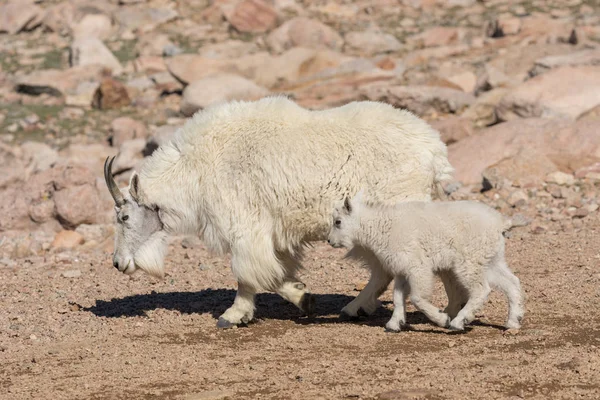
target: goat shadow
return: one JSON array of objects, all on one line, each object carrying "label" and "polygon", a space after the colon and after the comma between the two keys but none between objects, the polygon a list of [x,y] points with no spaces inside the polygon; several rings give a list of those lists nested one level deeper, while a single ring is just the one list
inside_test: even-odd
[{"label": "goat shadow", "polygon": [[[214,289],[210,288],[195,292],[170,292],[133,295],[109,300],[97,300],[95,305],[82,310],[90,312],[99,317],[115,318],[124,317],[145,316],[147,311],[157,309],[175,310],[183,314],[202,314],[209,313],[215,320],[228,308],[232,305],[235,297],[236,291],[232,289]],[[315,315],[310,318],[302,317],[302,312],[289,302],[278,295],[273,293],[261,293],[256,295],[256,311],[255,315],[256,319],[292,320],[302,324],[338,322],[338,316],[342,308],[356,297],[340,294],[312,294],[315,298]],[[339,321],[346,323],[369,322],[374,319],[383,321],[391,316],[391,311],[381,306],[368,320],[350,321]],[[383,301],[382,304],[392,303]]]},{"label": "goat shadow", "polygon": [[[210,288],[195,292],[166,292],[134,295],[108,300],[97,300],[95,305],[82,310],[100,317],[115,318],[126,317],[145,316],[147,311],[158,309],[174,310],[184,314],[202,314],[209,313],[215,320],[228,308],[232,305],[235,297],[236,291],[232,289],[215,289]],[[339,314],[342,308],[356,297],[340,294],[312,294],[315,298],[315,315],[309,318],[303,316],[299,309],[275,293],[261,293],[256,296],[256,319],[275,320],[289,320],[301,325],[322,324],[353,324],[384,327],[393,312],[386,307],[380,307],[369,317],[352,320],[340,319]],[[431,323],[420,311],[407,312],[407,323],[412,324],[426,324]],[[503,327],[485,323],[475,320],[472,325],[486,326],[499,329],[504,329]],[[460,334],[457,332],[447,332],[432,330],[426,330],[426,332],[445,334]],[[381,301],[382,305],[387,305],[393,303],[389,301]]]}]

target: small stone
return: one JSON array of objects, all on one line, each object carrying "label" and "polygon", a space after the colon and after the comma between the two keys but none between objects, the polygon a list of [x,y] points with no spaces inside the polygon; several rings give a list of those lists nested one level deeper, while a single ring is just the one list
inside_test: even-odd
[{"label": "small stone", "polygon": [[507,201],[512,207],[520,207],[524,205],[528,202],[529,199],[526,193],[522,190],[517,190],[515,191],[514,191],[508,196]]},{"label": "small stone", "polygon": [[449,341],[448,343],[448,347],[451,348],[452,348],[457,344],[453,341]]},{"label": "small stone", "polygon": [[61,275],[65,278],[77,278],[81,276],[81,271],[79,270],[70,270],[63,272]]},{"label": "small stone", "polygon": [[361,291],[366,287],[367,283],[366,281],[360,281],[355,284],[354,290],[359,292]]},{"label": "small stone", "polygon": [[588,211],[587,207],[579,207],[575,212],[573,216],[575,218],[582,218],[586,217],[589,213],[589,209]]},{"label": "small stone", "polygon": [[575,182],[575,178],[572,174],[568,174],[560,171],[556,171],[547,175],[545,181],[548,183],[554,183],[558,185],[567,186],[572,186]]},{"label": "small stone", "polygon": [[31,339],[29,340],[37,340],[37,336],[35,334],[31,334],[29,338]]}]

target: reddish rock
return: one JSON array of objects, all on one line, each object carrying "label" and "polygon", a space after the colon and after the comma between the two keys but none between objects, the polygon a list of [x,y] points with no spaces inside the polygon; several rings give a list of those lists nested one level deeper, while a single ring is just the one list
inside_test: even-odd
[{"label": "reddish rock", "polygon": [[547,118],[576,118],[588,110],[600,105],[600,67],[594,66],[568,67],[558,68],[534,78],[513,89],[507,93],[498,106],[497,114],[500,119],[506,121],[521,117],[522,118],[538,117]]},{"label": "reddish rock", "polygon": [[58,191],[54,194],[54,199],[56,206],[57,217],[63,226],[73,228],[83,223],[89,224],[96,222],[97,211],[99,207],[97,190],[91,185],[87,184],[79,186],[74,186]]},{"label": "reddish rock", "polygon": [[431,122],[431,125],[440,132],[442,141],[447,144],[451,144],[460,140],[473,134],[472,124],[470,120],[456,116],[450,116],[447,118]]},{"label": "reddish rock", "polygon": [[556,120],[533,118],[527,118],[508,122],[492,126],[449,146],[449,160],[456,170],[455,178],[465,184],[479,183],[481,179],[481,174],[487,167],[507,158],[513,157],[522,150],[525,154],[533,149],[549,158],[562,172],[570,172],[600,160],[600,121],[579,121],[574,123],[568,120]]},{"label": "reddish rock", "polygon": [[269,30],[275,26],[277,21],[277,12],[269,5],[261,0],[243,0],[236,4],[230,9],[224,9],[224,15],[228,22],[237,30],[241,32],[259,33],[263,33]]}]

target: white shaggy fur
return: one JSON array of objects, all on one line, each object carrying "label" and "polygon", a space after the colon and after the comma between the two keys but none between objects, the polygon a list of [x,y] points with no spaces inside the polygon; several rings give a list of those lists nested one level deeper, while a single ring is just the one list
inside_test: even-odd
[{"label": "white shaggy fur", "polygon": [[[411,302],[432,321],[440,326],[458,330],[464,329],[464,324],[472,321],[477,310],[483,306],[490,291],[489,283],[503,290],[508,299],[509,309],[506,327],[519,329],[523,313],[523,303],[519,280],[509,269],[505,261],[503,232],[510,226],[510,222],[504,219],[500,213],[481,203],[470,201],[444,202],[403,202],[396,205],[376,205],[363,202],[360,193],[353,199],[346,198],[343,204],[339,204],[334,208],[328,241],[333,247],[360,248],[363,255],[367,249],[380,263],[369,263],[381,269],[376,273],[395,277],[394,294],[394,313],[386,326],[388,330],[399,331],[405,323],[405,298],[410,293]],[[460,286],[467,293],[466,304],[453,317],[439,310],[429,302],[435,274],[446,276],[446,281]]]},{"label": "white shaggy fur", "polygon": [[[170,234],[198,234],[212,251],[232,253],[232,270],[239,283],[238,293],[233,306],[219,318],[226,324],[237,324],[253,319],[255,293],[260,290],[275,291],[303,309],[306,290],[296,277],[303,246],[308,242],[325,239],[330,225],[330,211],[333,203],[363,187],[371,198],[382,201],[431,200],[433,190],[441,192],[441,182],[449,178],[453,170],[447,159],[447,150],[437,131],[408,111],[398,110],[387,104],[372,102],[354,102],[331,110],[309,111],[283,97],[272,97],[253,102],[232,102],[213,106],[199,112],[180,129],[173,140],[156,150],[145,162],[137,178],[136,201],[141,205],[156,208],[164,231]],[[163,274],[162,263],[157,263],[162,254],[153,257],[146,254],[144,259],[135,258],[135,266],[159,276]],[[146,259],[152,259],[152,267],[146,264]]]}]

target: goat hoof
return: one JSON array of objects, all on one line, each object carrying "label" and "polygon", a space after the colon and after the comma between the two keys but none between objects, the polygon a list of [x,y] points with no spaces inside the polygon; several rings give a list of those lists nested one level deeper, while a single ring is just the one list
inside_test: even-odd
[{"label": "goat hoof", "polygon": [[360,317],[368,317],[369,315],[362,307],[358,309],[357,314]]},{"label": "goat hoof", "polygon": [[341,311],[339,317],[340,320],[343,321],[355,321],[359,319],[359,316],[353,316],[349,314],[344,311]]},{"label": "goat hoof", "polygon": [[300,307],[303,312],[307,317],[310,317],[314,316],[315,310],[315,296],[309,293],[305,293],[302,297],[300,303]]},{"label": "goat hoof", "polygon": [[234,327],[236,325],[227,320],[220,316],[217,322],[217,328],[224,329],[229,329]]}]

